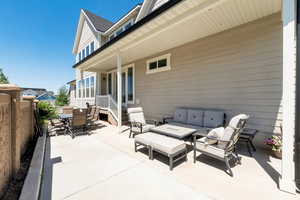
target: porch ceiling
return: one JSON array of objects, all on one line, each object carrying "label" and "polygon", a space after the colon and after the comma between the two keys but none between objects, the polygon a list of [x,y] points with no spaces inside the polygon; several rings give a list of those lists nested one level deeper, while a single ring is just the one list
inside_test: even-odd
[{"label": "porch ceiling", "polygon": [[126,64],[158,53],[184,44],[229,29],[281,11],[281,0],[220,0],[184,0],[129,34],[81,64],[76,68],[85,71],[105,71],[116,67],[116,53],[120,53],[122,57],[122,62]]}]

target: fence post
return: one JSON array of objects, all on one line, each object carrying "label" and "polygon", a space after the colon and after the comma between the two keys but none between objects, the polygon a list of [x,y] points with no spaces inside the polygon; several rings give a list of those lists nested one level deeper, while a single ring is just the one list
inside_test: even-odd
[{"label": "fence post", "polygon": [[9,84],[1,84],[0,87],[0,92],[8,94],[11,96],[11,148],[12,156],[11,160],[12,172],[13,176],[15,176],[20,168],[20,160],[21,156],[20,141],[21,132],[20,121],[20,109],[21,89],[17,85]]}]

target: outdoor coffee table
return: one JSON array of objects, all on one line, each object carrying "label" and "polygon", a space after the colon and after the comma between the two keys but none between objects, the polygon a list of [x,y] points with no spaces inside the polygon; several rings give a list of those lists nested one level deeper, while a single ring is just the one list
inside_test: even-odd
[{"label": "outdoor coffee table", "polygon": [[196,129],[184,127],[172,124],[165,124],[163,125],[154,127],[150,129],[150,131],[164,135],[172,137],[179,139],[183,139],[188,137],[190,136],[197,131]]},{"label": "outdoor coffee table", "polygon": [[256,149],[253,143],[253,140],[256,135],[258,131],[255,129],[253,129],[245,128],[242,132],[239,138],[239,141],[245,142],[247,144],[247,148],[249,153],[252,158],[253,155],[251,149],[251,147],[253,151],[256,151]]}]

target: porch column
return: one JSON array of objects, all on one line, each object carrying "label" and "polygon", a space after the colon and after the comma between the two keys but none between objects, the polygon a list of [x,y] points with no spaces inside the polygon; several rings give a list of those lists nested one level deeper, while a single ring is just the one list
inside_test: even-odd
[{"label": "porch column", "polygon": [[119,51],[117,54],[117,97],[118,113],[118,129],[119,133],[121,133],[122,117],[122,82],[121,78],[122,74],[121,75],[122,71],[121,67],[122,65],[122,61],[121,56]]},{"label": "porch column", "polygon": [[295,101],[296,97],[295,92],[296,81],[295,77],[296,65],[296,37],[295,33],[296,17],[295,9],[296,9],[296,0],[283,0],[282,16],[283,22],[283,104],[283,131],[282,138],[283,136],[281,176],[279,186],[282,191],[292,193],[296,193],[295,180],[295,164],[294,160],[295,130]]}]

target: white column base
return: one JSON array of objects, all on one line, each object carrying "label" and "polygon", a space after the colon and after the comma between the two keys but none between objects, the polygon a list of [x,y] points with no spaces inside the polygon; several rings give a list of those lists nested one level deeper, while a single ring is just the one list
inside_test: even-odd
[{"label": "white column base", "polygon": [[294,181],[289,180],[285,180],[281,178],[279,180],[279,189],[284,192],[287,192],[292,194],[296,194],[296,186]]}]

